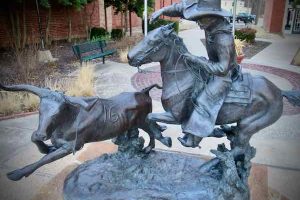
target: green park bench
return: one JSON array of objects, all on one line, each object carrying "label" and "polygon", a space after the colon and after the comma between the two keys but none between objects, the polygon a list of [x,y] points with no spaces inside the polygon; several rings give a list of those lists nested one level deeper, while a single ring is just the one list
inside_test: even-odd
[{"label": "green park bench", "polygon": [[107,45],[105,40],[99,40],[101,41],[87,42],[80,44],[73,45],[72,48],[75,55],[80,61],[81,66],[82,64],[82,62],[86,62],[93,59],[102,58],[103,64],[105,63],[105,56],[113,55],[116,51],[116,49],[106,49],[106,47]]}]

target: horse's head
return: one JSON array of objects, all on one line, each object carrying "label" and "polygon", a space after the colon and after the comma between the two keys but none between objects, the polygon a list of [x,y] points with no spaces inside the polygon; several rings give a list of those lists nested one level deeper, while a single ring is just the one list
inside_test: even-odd
[{"label": "horse's head", "polygon": [[152,31],[148,33],[149,34],[132,49],[130,51],[128,54],[128,60],[130,65],[136,67],[140,66],[147,63],[154,62],[159,62],[164,59],[165,56],[171,47],[170,45],[172,45],[170,37],[172,34],[175,35],[174,33],[173,24],[170,24],[163,26]]}]

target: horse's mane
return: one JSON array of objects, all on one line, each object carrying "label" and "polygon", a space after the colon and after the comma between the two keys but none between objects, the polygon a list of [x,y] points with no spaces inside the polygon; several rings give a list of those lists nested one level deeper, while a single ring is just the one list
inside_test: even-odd
[{"label": "horse's mane", "polygon": [[[185,64],[193,74],[197,82],[196,87],[194,90],[196,93],[201,91],[202,90],[204,85],[203,86],[204,80],[206,80],[208,78],[209,74],[205,72],[202,68],[197,65],[196,63],[185,60]],[[183,41],[184,40],[175,33],[177,32],[172,31],[168,36],[163,39],[168,39],[168,43],[173,43],[177,50],[181,55],[186,54],[190,54],[190,53],[187,48]]]},{"label": "horse's mane", "polygon": [[171,32],[168,36],[169,37],[165,37],[169,40],[170,44],[172,41],[173,43],[176,47],[178,51],[182,54],[187,53],[188,51],[188,50],[184,43],[182,38],[178,36],[175,32]]}]

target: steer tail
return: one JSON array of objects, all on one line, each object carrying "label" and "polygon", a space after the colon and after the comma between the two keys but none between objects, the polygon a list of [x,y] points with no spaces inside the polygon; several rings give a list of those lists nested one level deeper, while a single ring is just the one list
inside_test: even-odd
[{"label": "steer tail", "polygon": [[295,106],[299,106],[300,108],[300,91],[282,91],[282,96],[286,97],[288,101],[288,102]]},{"label": "steer tail", "polygon": [[159,89],[162,89],[162,87],[157,84],[154,84],[146,88],[142,89],[142,91],[141,92],[145,94],[149,95],[149,91],[153,88],[155,87]]}]

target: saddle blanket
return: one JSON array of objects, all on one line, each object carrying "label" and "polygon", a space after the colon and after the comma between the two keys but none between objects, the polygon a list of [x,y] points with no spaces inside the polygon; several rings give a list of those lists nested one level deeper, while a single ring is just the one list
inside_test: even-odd
[{"label": "saddle blanket", "polygon": [[251,103],[252,101],[252,76],[248,73],[244,73],[238,77],[232,84],[231,88],[224,102],[227,103],[237,103],[244,104],[246,105]]}]

